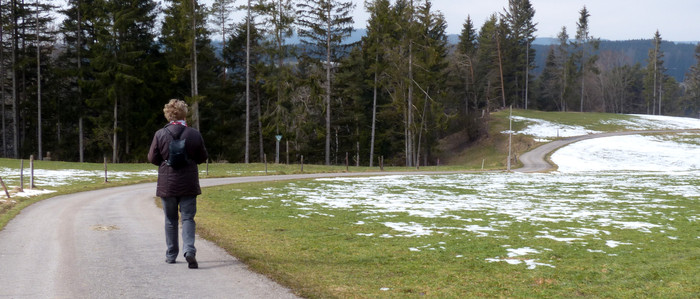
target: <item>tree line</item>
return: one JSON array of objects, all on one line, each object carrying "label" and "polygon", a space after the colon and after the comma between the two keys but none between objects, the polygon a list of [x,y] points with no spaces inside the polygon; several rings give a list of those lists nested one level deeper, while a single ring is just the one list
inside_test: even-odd
[{"label": "tree line", "polygon": [[[303,156],[307,163],[342,164],[348,154],[351,164],[374,166],[382,156],[388,164],[412,166],[435,164],[439,140],[456,135],[470,143],[487,135],[488,113],[509,106],[527,109],[680,115],[697,117],[700,98],[700,46],[694,51],[698,64],[689,69],[685,81],[680,83],[665,73],[660,33],[655,34],[646,67],[626,64],[623,58],[598,52],[599,41],[589,33],[589,11],[583,6],[573,39],[563,27],[557,45],[550,47],[545,68],[534,77],[535,10],[529,0],[509,0],[503,11],[494,13],[479,29],[467,16],[457,44],[448,44],[444,15],[434,9],[430,0],[367,0],[362,8],[342,0],[248,0],[240,4],[230,0],[217,0],[209,7],[196,0],[166,0],[162,5],[153,0],[70,0],[62,10],[40,0],[0,0],[0,85],[3,157],[35,157],[75,161],[100,161],[107,156],[113,162],[143,162],[154,131],[163,126],[162,107],[171,97],[185,100],[191,105],[188,123],[202,132],[213,160],[250,163],[266,160],[295,163]],[[349,43],[353,10],[364,9],[370,14],[366,34],[359,42]],[[288,44],[295,31],[301,38],[301,44]],[[231,17],[236,10],[245,10],[245,17],[237,20]],[[63,22],[56,24],[55,17],[60,14]]]}]

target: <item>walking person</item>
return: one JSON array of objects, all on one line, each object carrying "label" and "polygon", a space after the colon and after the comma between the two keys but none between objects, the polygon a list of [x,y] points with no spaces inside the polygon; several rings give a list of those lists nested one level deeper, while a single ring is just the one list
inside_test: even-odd
[{"label": "walking person", "polygon": [[163,112],[169,124],[155,133],[148,155],[148,162],[158,166],[158,177],[156,195],[161,198],[165,219],[165,236],[167,248],[166,255],[166,263],[175,263],[179,252],[178,227],[178,206],[182,223],[182,230],[183,252],[189,268],[194,269],[199,267],[196,259],[195,234],[196,197],[201,194],[198,173],[198,164],[204,163],[208,157],[202,136],[196,129],[188,127],[185,120],[188,110],[187,104],[183,100],[172,99],[164,107]]}]

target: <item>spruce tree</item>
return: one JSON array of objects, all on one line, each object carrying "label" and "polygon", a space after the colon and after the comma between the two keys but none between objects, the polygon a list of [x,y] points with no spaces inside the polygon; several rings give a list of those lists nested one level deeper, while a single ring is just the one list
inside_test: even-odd
[{"label": "spruce tree", "polygon": [[459,55],[460,64],[463,72],[464,84],[464,90],[465,96],[464,100],[465,108],[464,106],[465,116],[469,114],[470,98],[474,101],[473,105],[474,109],[478,109],[476,99],[477,99],[475,90],[474,92],[475,76],[476,53],[478,48],[476,31],[469,15],[463,24],[463,28],[459,37],[459,42],[457,45],[457,52]]},{"label": "spruce tree", "polygon": [[340,57],[347,48],[343,43],[344,39],[348,37],[352,31],[352,11],[355,5],[350,1],[328,0],[313,0],[297,4],[298,12],[299,35],[302,39],[302,44],[306,46],[307,56],[318,63],[322,61],[326,72],[324,83],[324,94],[326,110],[325,151],[325,164],[330,166],[331,124],[331,109],[333,64],[338,62]]},{"label": "spruce tree", "polygon": [[598,56],[593,53],[598,50],[599,44],[599,40],[590,35],[589,20],[590,14],[585,6],[581,9],[579,19],[577,23],[577,30],[574,45],[576,52],[574,53],[578,66],[578,74],[580,81],[580,112],[584,112],[584,97],[586,93],[586,88],[585,83],[587,73],[595,71],[595,64]]},{"label": "spruce tree", "polygon": [[658,30],[657,30],[651,42],[652,46],[649,50],[648,55],[645,80],[644,81],[644,95],[647,107],[647,114],[657,115],[661,115],[662,100],[661,97],[662,86],[666,78],[664,63],[664,54],[661,48],[662,39]]},{"label": "spruce tree", "polygon": [[685,85],[686,87],[685,92],[681,99],[679,110],[681,115],[691,117],[700,117],[700,43],[695,47],[694,56],[696,60],[696,64],[690,67],[685,77]]},{"label": "spruce tree", "polygon": [[366,2],[365,6],[367,11],[370,15],[367,26],[367,34],[362,41],[363,47],[372,61],[367,70],[372,75],[372,109],[370,141],[369,166],[372,167],[374,162],[375,144],[377,117],[378,99],[381,85],[379,77],[387,67],[386,63],[383,58],[386,51],[385,44],[389,38],[389,33],[394,24],[390,21],[390,2],[387,0],[376,0],[373,2]]}]

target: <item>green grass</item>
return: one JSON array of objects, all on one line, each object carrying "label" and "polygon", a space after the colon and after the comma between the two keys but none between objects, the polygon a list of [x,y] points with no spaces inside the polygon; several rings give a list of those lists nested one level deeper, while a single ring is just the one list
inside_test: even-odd
[{"label": "green grass", "polygon": [[[342,196],[343,192],[327,194],[328,190],[348,188],[367,191],[364,185],[340,181],[306,181],[235,185],[206,189],[198,204],[198,234],[215,242],[256,270],[290,287],[302,296],[314,298],[391,298],[540,297],[686,298],[700,296],[700,248],[696,245],[699,234],[697,196],[683,197],[671,191],[639,186],[635,182],[619,187],[626,175],[597,178],[582,177],[573,182],[561,181],[538,185],[542,177],[526,179],[520,183],[507,183],[505,188],[492,191],[493,199],[489,199],[484,186],[465,187],[460,185],[429,183],[418,187],[419,179],[405,186],[389,184],[361,203],[341,208],[307,200],[323,194],[341,203],[353,200],[355,195]],[[535,209],[550,204],[548,196],[558,199],[565,207],[587,211],[620,211],[612,219],[623,222],[647,222],[658,226],[647,231],[597,224],[607,216],[551,222],[517,218],[502,213],[497,209],[456,209],[446,213],[451,217],[426,217],[376,208],[370,202],[382,200],[382,194],[411,194],[414,190],[427,189],[436,193],[416,195],[416,202],[428,201],[436,194],[444,193],[496,201],[501,197],[511,199],[529,186],[542,192],[543,199],[532,198],[533,205],[522,210]],[[490,258],[506,258],[507,248],[534,248],[539,252],[509,259],[530,259],[556,267],[541,266],[529,270],[525,265],[510,265],[505,262],[486,262]],[[638,182],[653,181],[672,191],[675,185],[699,185],[697,178],[681,178],[650,175],[637,178]],[[387,226],[385,222],[414,224],[433,229],[431,234],[410,237]],[[457,179],[467,185],[482,181],[500,182],[508,174],[473,174]],[[497,231],[486,231],[487,236],[461,229],[465,225],[493,226]],[[544,231],[559,237],[574,237],[579,239],[569,243],[540,237]],[[574,236],[573,231],[592,228],[602,232]],[[598,191],[594,187],[609,179],[610,185]],[[624,243],[613,248],[606,245],[609,239]],[[598,194],[609,199],[603,201],[587,201]]]},{"label": "green grass", "polygon": [[[24,189],[28,189],[30,182],[30,161],[0,158],[0,169],[5,169],[3,179],[12,198],[8,200],[4,195],[4,191],[0,190],[0,230],[24,208],[36,202],[49,198],[60,195],[111,187],[155,181],[157,177],[153,174],[144,173],[157,170],[156,166],[145,163],[131,163],[107,164],[107,183],[104,182],[104,163],[82,163],[55,161],[34,161],[34,167],[37,171],[44,170],[75,170],[85,172],[91,172],[91,174],[73,178],[60,177],[63,182],[60,186],[47,185],[40,182],[35,183],[36,189],[48,189],[56,192],[29,197],[19,197],[13,196],[19,191],[21,166],[24,162]],[[199,165],[200,178],[276,175],[304,173],[370,172],[379,171],[379,167],[329,166],[310,164],[305,164],[302,171],[301,165],[272,164],[254,163],[246,164],[214,163],[208,164]],[[469,170],[463,166],[436,166],[420,167],[419,171],[456,171]],[[416,167],[385,167],[384,171],[416,171]]]}]

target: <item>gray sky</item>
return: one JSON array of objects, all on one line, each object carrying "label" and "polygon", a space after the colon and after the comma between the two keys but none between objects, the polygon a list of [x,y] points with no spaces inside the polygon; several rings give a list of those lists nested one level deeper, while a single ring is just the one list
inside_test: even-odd
[{"label": "gray sky", "polygon": [[[589,23],[591,35],[598,38],[612,40],[651,39],[658,28],[663,40],[674,41],[700,41],[700,0],[529,0],[535,9],[536,37],[555,37],[561,30],[562,26],[566,26],[569,34],[573,39],[580,11],[585,4],[590,13]],[[432,0],[434,9],[442,12],[448,24],[447,33],[452,34],[459,34],[468,15],[478,30],[493,12],[501,13],[508,4],[508,0]],[[362,0],[352,0],[356,3],[355,14],[355,28],[364,28],[368,17]]]}]

